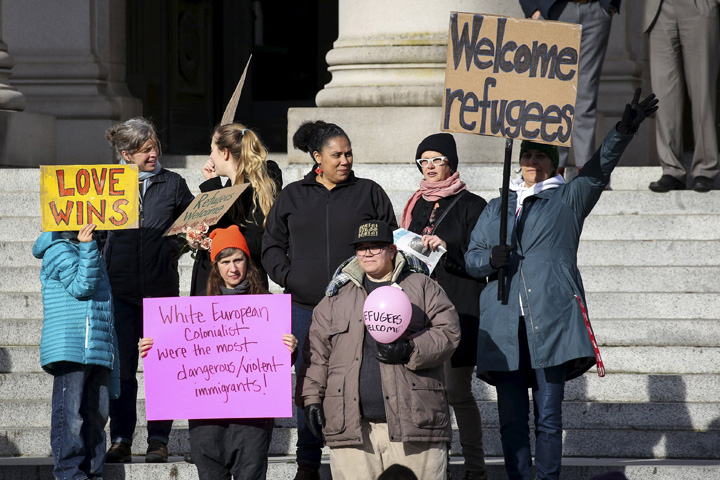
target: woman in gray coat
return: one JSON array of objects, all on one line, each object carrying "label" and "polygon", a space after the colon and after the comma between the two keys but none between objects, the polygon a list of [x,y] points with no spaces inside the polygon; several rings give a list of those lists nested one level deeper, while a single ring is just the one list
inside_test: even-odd
[{"label": "woman in gray coat", "polygon": [[[590,213],[609,181],[611,173],[642,121],[657,109],[657,101],[652,94],[638,104],[641,89],[637,89],[631,104],[627,105],[621,120],[575,179],[566,184],[561,175],[556,175],[558,164],[558,150],[555,146],[524,141],[520,150],[521,179],[511,181],[507,215],[509,245],[498,245],[500,225],[500,198],[492,200],[481,215],[473,232],[465,258],[467,272],[477,278],[488,278],[488,284],[480,296],[480,324],[478,338],[478,376],[496,387],[501,436],[507,473],[510,480],[532,478],[528,419],[529,409],[528,387],[533,390],[536,441],[535,458],[537,479],[559,479],[562,452],[562,405],[565,382],[584,373],[598,361],[598,372],[602,373],[602,365],[587,316],[584,291],[576,260],[576,255],[584,220]],[[497,269],[505,267],[505,297],[499,302]]]}]

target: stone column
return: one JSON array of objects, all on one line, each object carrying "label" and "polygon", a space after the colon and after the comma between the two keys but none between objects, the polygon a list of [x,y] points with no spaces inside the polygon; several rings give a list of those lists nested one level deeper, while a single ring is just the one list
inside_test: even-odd
[{"label": "stone column", "polygon": [[[288,116],[288,153],[290,162],[307,162],[306,155],[292,149],[291,136],[303,120],[322,119],[337,123],[344,128],[352,140],[357,162],[382,163],[406,162],[414,155],[415,147],[424,136],[439,131],[444,80],[449,16],[451,11],[482,13],[521,17],[523,13],[517,0],[372,0],[362,2],[339,0],[339,36],[327,58],[332,79],[316,96],[317,109],[290,109]],[[629,96],[639,80],[639,66],[626,46],[630,43],[623,34],[614,39],[608,53],[610,64],[604,73],[603,81],[611,84],[618,99],[610,102],[609,121],[615,118]],[[459,154],[463,162],[502,162],[505,140],[496,137],[456,134]],[[630,31],[631,20],[623,14],[621,32]],[[607,103],[603,101],[601,107],[604,114]],[[607,132],[603,116],[602,129]]]},{"label": "stone column", "polygon": [[16,63],[13,72],[13,83],[26,97],[28,111],[52,115],[57,118],[57,150],[55,161],[60,164],[109,162],[113,157],[104,136],[104,131],[112,124],[143,112],[140,101],[131,96],[125,84],[125,0],[71,0],[59,2],[41,0],[3,1],[3,26],[5,38],[11,46]]},{"label": "stone column", "polygon": [[[8,52],[8,46],[3,40],[2,22],[0,22],[0,166],[24,166],[33,165],[37,159],[44,159],[48,160],[54,156],[55,150],[55,127],[54,118],[44,115],[40,115],[22,112],[26,106],[26,97],[10,84],[10,78],[14,64],[14,60]],[[0,2],[0,20],[3,15],[2,6]]]}]

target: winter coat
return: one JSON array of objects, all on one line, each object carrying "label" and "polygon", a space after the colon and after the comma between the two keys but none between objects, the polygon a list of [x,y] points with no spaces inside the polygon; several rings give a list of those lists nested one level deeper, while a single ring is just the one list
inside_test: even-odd
[{"label": "winter coat", "polygon": [[112,295],[106,270],[95,241],[75,244],[61,237],[60,232],[44,232],[36,241],[33,248],[33,255],[42,260],[40,278],[42,286],[44,315],[40,351],[40,358],[43,369],[49,373],[53,373],[53,363],[63,361],[86,365],[97,365],[112,369],[116,358],[116,338],[113,323]]},{"label": "winter coat", "polygon": [[[405,257],[400,252],[396,256],[392,281],[404,290],[413,305],[412,319],[403,337],[414,339],[415,348],[407,364],[401,365],[380,364],[380,373],[390,440],[396,442],[416,441],[429,442],[450,441],[452,436],[450,419],[444,381],[443,362],[449,358],[459,342],[460,332],[458,317],[454,307],[437,283],[425,275],[410,271]],[[359,378],[362,361],[364,331],[363,306],[367,293],[363,285],[364,272],[355,258],[341,270],[349,279],[334,295],[324,297],[314,311],[309,333],[303,352],[307,370],[298,374],[298,404],[303,407],[315,403],[322,403],[326,421],[323,431],[326,443],[330,447],[362,445],[361,420],[359,400]],[[332,284],[327,293],[333,294]]]},{"label": "winter coat", "polygon": [[351,244],[355,230],[361,222],[369,220],[381,220],[387,222],[394,230],[397,225],[392,205],[386,193],[378,184],[370,180],[358,178],[352,172],[348,180],[329,190],[323,185],[316,181],[316,174],[312,170],[304,179],[290,184],[279,195],[269,213],[262,243],[262,262],[271,279],[292,295],[292,303],[310,310],[321,301],[325,288],[339,264],[355,254]]},{"label": "winter coat", "polygon": [[[483,198],[465,190],[458,200],[450,209],[432,233],[446,242],[447,251],[433,272],[438,282],[453,303],[460,317],[461,335],[460,344],[450,360],[453,367],[475,366],[476,362],[477,336],[479,322],[479,297],[486,280],[473,277],[466,273],[464,256],[467,250],[471,233],[480,214],[488,203]],[[431,215],[435,203],[419,198],[412,212],[412,221],[408,230],[422,235],[422,231]],[[456,195],[438,200],[439,207],[436,213],[436,218],[443,214],[451,202],[456,199]]]},{"label": "winter coat", "polygon": [[[265,215],[257,207],[251,220],[238,225],[247,242],[251,257],[253,261],[260,271],[261,277],[266,282],[267,275],[261,264],[261,247],[264,230]],[[198,250],[193,267],[190,292],[190,296],[205,296],[208,278],[212,264],[208,250]],[[240,202],[244,215],[249,216],[253,209],[253,201],[254,189],[250,184],[242,193],[236,202]],[[267,160],[267,173],[274,181],[276,185],[276,191],[280,192],[282,185],[282,172],[275,161]],[[232,186],[229,179],[223,187],[221,177],[214,177],[202,183],[199,188],[201,192],[213,191]],[[233,218],[229,210],[215,225],[211,226],[208,233],[217,228],[226,228],[238,222]]]},{"label": "winter coat", "polygon": [[585,294],[576,256],[584,221],[598,200],[632,135],[622,136],[613,129],[608,135],[600,148],[572,181],[557,188],[545,190],[525,200],[516,223],[515,219],[516,193],[511,191],[507,213],[508,241],[513,248],[509,264],[505,269],[506,280],[505,303],[497,301],[498,285],[496,271],[489,263],[492,246],[499,244],[500,198],[493,199],[482,213],[472,234],[468,251],[465,256],[467,272],[478,278],[489,277],[489,283],[480,296],[480,324],[478,338],[478,375],[492,384],[492,371],[513,371],[519,369],[518,324],[521,297],[532,369],[568,364],[567,380],[579,376],[595,364],[595,355],[583,314],[586,303]]},{"label": "winter coat", "polygon": [[139,229],[113,230],[108,233],[103,255],[105,259],[114,298],[141,306],[143,298],[179,296],[179,277],[177,265],[180,248],[179,242],[175,236],[163,237],[163,235],[194,199],[183,177],[163,168],[158,174],[152,177],[141,201]]}]

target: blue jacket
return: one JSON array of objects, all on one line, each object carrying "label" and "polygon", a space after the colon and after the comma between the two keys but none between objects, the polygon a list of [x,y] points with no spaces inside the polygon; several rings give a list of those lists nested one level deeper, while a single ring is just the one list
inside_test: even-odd
[{"label": "blue jacket", "polygon": [[498,282],[495,270],[489,264],[491,248],[499,243],[500,211],[500,198],[493,199],[482,213],[473,231],[465,260],[468,273],[478,278],[489,277],[489,283],[480,296],[480,323],[478,335],[478,376],[492,383],[491,371],[513,371],[519,369],[518,323],[521,297],[532,368],[542,368],[568,363],[568,380],[580,375],[595,364],[595,355],[582,312],[585,305],[585,294],[576,256],[584,221],[598,200],[632,135],[622,136],[613,129],[607,136],[600,148],[572,181],[557,188],[547,190],[526,199],[516,225],[514,219],[517,193],[510,191],[508,210],[508,242],[512,245],[511,264],[506,267],[506,303],[498,302]]},{"label": "blue jacket", "polygon": [[43,296],[44,314],[41,342],[41,366],[49,373],[53,373],[53,362],[64,361],[90,365],[99,365],[112,370],[116,357],[116,338],[113,323],[112,296],[107,273],[95,241],[76,244],[62,238],[60,232],[44,232],[37,240],[33,248],[33,256],[43,260],[40,275]]}]

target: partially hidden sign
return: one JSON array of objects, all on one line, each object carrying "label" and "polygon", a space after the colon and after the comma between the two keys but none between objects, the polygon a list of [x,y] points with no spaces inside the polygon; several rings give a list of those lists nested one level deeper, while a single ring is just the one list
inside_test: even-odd
[{"label": "partially hidden sign", "polygon": [[580,51],[581,26],[562,22],[533,20],[480,14],[451,12],[450,21],[441,130],[530,140],[541,143],[570,146],[577,89],[578,66]]},{"label": "partially hidden sign", "polygon": [[41,210],[42,231],[77,231],[81,226],[91,223],[95,224],[98,230],[112,230],[137,228],[139,216],[138,177],[138,170],[136,165],[86,165],[40,166]]},{"label": "partially hidden sign", "polygon": [[291,354],[282,341],[282,334],[291,332],[291,306],[290,295],[262,295],[232,295],[197,297],[145,298],[143,304],[144,337],[152,337],[154,343],[144,360],[144,368],[147,420],[233,418],[292,417]]},{"label": "partially hidden sign", "polygon": [[199,194],[183,213],[178,218],[164,235],[175,235],[184,232],[184,229],[193,228],[197,228],[202,222],[209,226],[216,224],[249,185],[249,182],[237,185]]}]

